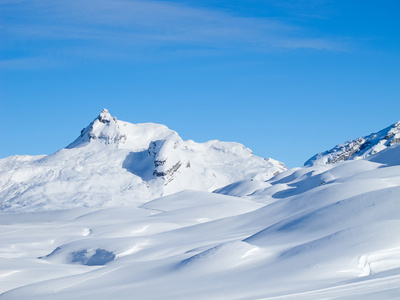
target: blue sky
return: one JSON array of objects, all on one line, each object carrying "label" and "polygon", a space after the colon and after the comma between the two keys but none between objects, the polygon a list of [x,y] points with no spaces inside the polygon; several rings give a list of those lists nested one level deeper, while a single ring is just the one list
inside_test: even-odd
[{"label": "blue sky", "polygon": [[311,156],[344,141],[374,132],[400,120],[400,0],[372,1],[307,1],[203,0],[199,1],[71,0],[1,0],[0,5],[0,88],[1,128],[0,157],[22,154],[49,154],[67,146],[105,107],[119,119],[133,123],[148,122],[161,123],[178,132],[182,138],[202,142],[212,139],[239,142],[252,149],[257,156],[276,158],[291,167],[300,166]]}]

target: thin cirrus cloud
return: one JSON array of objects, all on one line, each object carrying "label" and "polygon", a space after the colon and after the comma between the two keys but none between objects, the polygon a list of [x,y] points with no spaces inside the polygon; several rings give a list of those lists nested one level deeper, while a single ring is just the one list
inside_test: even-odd
[{"label": "thin cirrus cloud", "polygon": [[265,18],[241,17],[212,9],[195,8],[171,2],[152,1],[106,0],[91,1],[87,0],[54,1],[50,0],[28,1],[4,1],[0,6],[3,15],[2,38],[5,42],[0,48],[1,52],[9,54],[0,61],[0,67],[5,68],[20,67],[32,61],[44,65],[46,60],[51,64],[57,65],[56,61],[73,59],[113,59],[128,60],[140,53],[182,53],[186,51],[186,55],[217,55],[226,51],[264,52],[280,49],[296,49],[301,48],[340,51],[345,48],[341,42],[330,39],[310,36],[301,28],[282,22]]}]

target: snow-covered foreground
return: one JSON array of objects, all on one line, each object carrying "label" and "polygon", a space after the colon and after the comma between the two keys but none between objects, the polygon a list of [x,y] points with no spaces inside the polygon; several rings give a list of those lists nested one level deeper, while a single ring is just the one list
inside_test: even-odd
[{"label": "snow-covered foreground", "polygon": [[187,190],[141,204],[108,208],[90,207],[65,210],[0,214],[0,299],[328,299],[399,299],[400,288],[400,145],[394,145],[366,159],[288,170],[266,181],[254,178],[233,183],[214,192]]}]

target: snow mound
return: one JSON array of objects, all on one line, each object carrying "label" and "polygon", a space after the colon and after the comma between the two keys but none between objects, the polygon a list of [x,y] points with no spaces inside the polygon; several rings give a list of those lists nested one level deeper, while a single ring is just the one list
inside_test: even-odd
[{"label": "snow mound", "polygon": [[247,263],[252,262],[257,256],[257,252],[261,251],[259,247],[240,241],[231,242],[222,244],[211,248],[193,256],[180,262],[177,266],[177,270],[189,270],[193,272],[201,272],[210,273],[235,268]]},{"label": "snow mound", "polygon": [[368,157],[367,160],[374,162],[375,162],[389,166],[393,166],[400,165],[400,145],[394,145],[388,149],[385,149],[375,155]]},{"label": "snow mound", "polygon": [[400,142],[400,121],[376,133],[373,133],[367,136],[348,141],[343,144],[338,145],[331,149],[313,156],[313,157],[306,161],[304,165],[307,166],[318,164],[330,164],[346,160],[352,160],[365,158],[377,153],[391,146]]}]

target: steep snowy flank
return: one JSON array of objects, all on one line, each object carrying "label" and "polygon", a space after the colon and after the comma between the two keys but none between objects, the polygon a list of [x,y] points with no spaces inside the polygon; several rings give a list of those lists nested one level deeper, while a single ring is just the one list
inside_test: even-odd
[{"label": "steep snowy flank", "polygon": [[304,165],[307,166],[318,164],[330,164],[350,159],[351,160],[365,158],[381,151],[395,144],[400,142],[400,121],[376,133],[373,133],[369,135],[345,142],[345,143],[336,146],[330,150],[317,154],[308,160]]},{"label": "steep snowy flank", "polygon": [[2,211],[63,209],[64,208],[126,205],[145,202],[155,198],[188,189],[211,191],[242,179],[257,179],[266,180],[286,169],[285,165],[272,159],[263,159],[252,154],[251,150],[238,143],[230,142],[211,141],[204,143],[196,143],[192,141],[183,141],[176,132],[163,125],[150,123],[136,124],[120,121],[112,117],[105,108],[101,113],[89,126],[82,130],[81,135],[67,147],[51,155],[34,157],[26,156],[15,156],[0,160],[0,207]]}]

